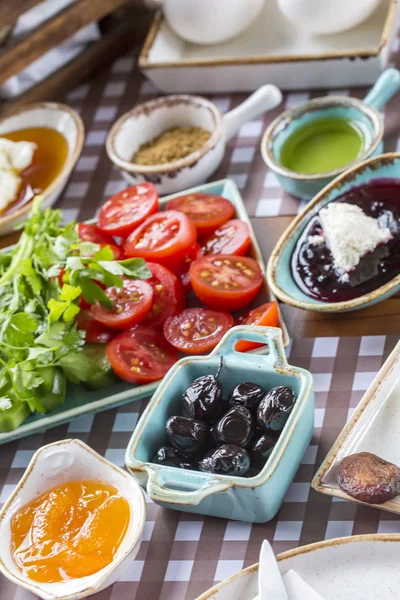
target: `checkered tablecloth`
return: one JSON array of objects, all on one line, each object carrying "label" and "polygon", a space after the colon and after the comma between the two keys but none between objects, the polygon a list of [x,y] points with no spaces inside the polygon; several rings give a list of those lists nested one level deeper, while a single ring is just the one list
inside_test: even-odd
[{"label": "checkered tablecloth", "polygon": [[[95,596],[97,600],[192,600],[216,582],[257,561],[261,542],[265,538],[270,539],[276,553],[301,545],[333,537],[373,532],[400,532],[400,520],[391,514],[318,494],[309,488],[312,476],[380,367],[398,340],[398,335],[294,339],[289,349],[289,362],[310,370],[314,376],[316,399],[314,436],[277,517],[269,523],[253,525],[161,509],[149,501],[147,505],[147,519],[140,551],[132,568],[112,587]],[[67,220],[82,220],[92,217],[105,198],[125,187],[125,183],[107,158],[104,143],[108,129],[116,118],[135,104],[154,95],[154,89],[134,70],[135,60],[133,53],[118,60],[90,82],[72,91],[66,99],[83,117],[87,132],[84,150],[59,204]],[[42,445],[67,437],[78,437],[119,466],[123,466],[125,448],[146,402],[136,402],[119,409],[77,419],[67,425],[0,447],[0,506],[6,499],[23,473],[34,451]],[[282,110],[282,105],[261,119],[246,123],[228,146],[224,161],[214,178],[233,177],[241,190],[249,215],[254,218],[298,213],[301,203],[282,192],[272,174],[267,171],[259,151],[260,137],[267,124]],[[398,122],[400,96],[386,107],[387,150],[396,150],[400,127]],[[33,600],[33,596],[0,577],[0,600]],[[245,99],[243,94],[212,97],[225,112]],[[313,95],[306,93],[285,94],[284,103],[286,107],[300,104]],[[351,94],[362,98],[366,90],[352,90]]]}]

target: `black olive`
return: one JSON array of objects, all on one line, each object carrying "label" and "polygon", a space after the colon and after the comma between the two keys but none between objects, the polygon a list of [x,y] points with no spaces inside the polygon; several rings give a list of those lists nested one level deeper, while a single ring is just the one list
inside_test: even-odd
[{"label": "black olive", "polygon": [[253,434],[253,420],[250,411],[246,408],[239,406],[234,406],[216,423],[212,429],[212,435],[216,442],[222,444],[236,444],[243,447],[247,445],[251,439]]},{"label": "black olive", "polygon": [[222,361],[216,376],[208,375],[197,378],[186,390],[182,397],[182,415],[189,418],[201,420],[206,419],[212,419],[218,413],[222,399],[222,388],[217,379],[220,373],[222,366]]},{"label": "black olive", "polygon": [[186,456],[178,450],[170,447],[165,446],[160,448],[152,458],[152,462],[158,464],[165,466],[169,466],[181,468],[186,469],[193,469],[194,467],[191,461],[191,458]]},{"label": "black olive", "polygon": [[259,403],[265,395],[265,390],[260,386],[256,384],[248,382],[243,382],[236,386],[232,392],[229,401],[230,406],[238,405],[243,406],[251,411],[256,410]]},{"label": "black olive", "polygon": [[197,452],[203,448],[206,444],[209,431],[208,426],[203,422],[180,416],[174,416],[169,418],[166,424],[166,431],[170,442],[173,447],[187,454],[192,454]]},{"label": "black olive", "polygon": [[251,447],[251,453],[254,463],[262,467],[270,455],[279,437],[271,433],[266,433],[254,441]]},{"label": "black olive", "polygon": [[226,444],[206,454],[206,455],[199,463],[199,470],[218,474],[242,476],[246,474],[250,467],[250,458],[246,450],[239,446],[232,444]]},{"label": "black olive", "polygon": [[295,401],[295,394],[292,388],[285,386],[279,386],[270,390],[259,404],[257,411],[257,420],[261,428],[267,431],[274,431],[281,432],[287,420]]}]

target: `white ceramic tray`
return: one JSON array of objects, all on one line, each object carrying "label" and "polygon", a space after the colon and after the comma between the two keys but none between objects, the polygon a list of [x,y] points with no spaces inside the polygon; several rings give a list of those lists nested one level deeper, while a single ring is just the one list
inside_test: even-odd
[{"label": "white ceramic tray", "polygon": [[344,88],[372,84],[388,63],[392,37],[395,33],[396,16],[399,0],[382,0],[380,6],[367,21],[348,31],[336,35],[312,36],[296,28],[286,20],[280,12],[275,0],[267,0],[263,12],[247,30],[232,40],[217,45],[203,46],[187,42],[177,36],[158,13],[154,20],[139,57],[139,66],[150,80],[164,93],[188,92],[193,93],[208,93],[243,91],[252,91],[266,83],[274,84],[285,90],[328,88]]},{"label": "white ceramic tray", "polygon": [[[400,573],[399,569],[400,553],[400,535],[395,534],[379,535],[372,534],[329,540],[294,549],[276,556],[282,574],[293,568],[308,584],[326,600],[389,600],[400,599]],[[258,594],[257,578],[258,574],[258,565],[252,565],[201,595],[197,600],[253,600]]]},{"label": "white ceramic tray", "polygon": [[[92,391],[78,385],[68,384],[66,400],[63,405],[51,413],[43,415],[38,413],[31,416],[13,432],[0,434],[0,445],[26,436],[36,432],[45,430],[71,421],[71,419],[85,414],[98,412],[119,406],[132,401],[150,397],[156,389],[159,382],[152,383],[140,386],[135,386],[121,381],[110,387],[102,390]],[[239,191],[233,180],[225,179],[186,190],[160,199],[161,210],[170,199],[185,193],[203,192],[217,194],[227,198],[234,205],[236,217],[246,222],[249,226],[251,234],[251,244],[248,255],[257,260],[264,275],[264,286],[262,292],[262,299],[255,301],[255,305],[276,298],[270,294],[266,281],[264,261]],[[282,330],[283,342],[286,347],[289,342],[289,338],[286,326],[280,313],[280,320],[279,325]]]},{"label": "white ceramic tray", "polygon": [[[400,466],[400,342],[399,342],[377,375],[355,410],[351,418],[342,431],[312,481],[312,487],[319,492],[340,498],[356,502],[363,503],[347,495],[339,486],[336,481],[336,475],[339,463],[344,457],[357,452],[370,452],[388,461]],[[400,514],[400,495],[390,501],[379,505],[372,505],[378,508]]]}]

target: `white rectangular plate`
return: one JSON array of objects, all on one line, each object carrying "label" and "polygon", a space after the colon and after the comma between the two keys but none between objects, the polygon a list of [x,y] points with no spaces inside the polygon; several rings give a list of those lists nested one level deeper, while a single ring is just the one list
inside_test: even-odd
[{"label": "white rectangular plate", "polygon": [[345,88],[372,84],[388,63],[391,40],[395,32],[396,14],[399,0],[382,0],[380,6],[368,20],[353,29],[335,35],[312,36],[289,23],[280,12],[275,0],[268,0],[262,13],[250,27],[240,35],[226,42],[215,45],[199,45],[186,42],[175,34],[159,14],[155,17],[139,57],[139,66],[160,91],[168,93],[187,92],[209,93],[239,91],[252,91],[266,83],[272,83],[285,90],[329,88]]},{"label": "white rectangular plate", "polygon": [[[370,452],[388,461],[400,466],[400,341],[384,364],[353,413],[352,417],[342,431],[312,481],[312,487],[319,492],[348,500],[357,501],[341,490],[336,481],[336,475],[339,464],[344,457],[359,452]],[[376,507],[400,514],[400,495],[392,500]]]},{"label": "white rectangular plate", "polygon": [[[129,402],[142,399],[151,396],[158,386],[159,382],[138,386],[132,385],[121,381],[110,387],[102,390],[92,391],[78,385],[68,384],[67,395],[64,404],[56,410],[48,414],[36,414],[31,416],[13,432],[0,434],[0,444],[6,443],[49,428],[71,421],[72,418],[116,407]],[[159,199],[161,210],[170,199],[188,193],[202,192],[217,194],[227,198],[235,207],[236,217],[248,223],[251,234],[251,245],[248,255],[257,260],[264,275],[264,286],[262,303],[274,298],[270,293],[266,282],[264,261],[239,191],[233,180],[226,179],[220,181],[207,184]],[[280,314],[280,326],[282,330],[284,346],[288,345],[289,339],[286,326]]]}]

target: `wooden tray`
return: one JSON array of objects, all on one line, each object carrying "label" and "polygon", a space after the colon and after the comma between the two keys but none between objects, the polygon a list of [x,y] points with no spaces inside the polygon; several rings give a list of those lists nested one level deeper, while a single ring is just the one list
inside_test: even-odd
[{"label": "wooden tray", "polygon": [[275,0],[267,0],[264,11],[245,32],[233,39],[221,44],[204,46],[189,43],[178,37],[170,28],[159,13],[154,20],[139,57],[139,65],[146,75],[161,91],[166,93],[187,92],[213,93],[217,92],[252,91],[266,83],[272,83],[285,90],[328,88],[344,88],[372,84],[388,63],[391,40],[396,30],[396,19],[398,0],[382,0],[380,6],[369,19],[355,28],[335,35],[311,36],[291,25],[281,14]]},{"label": "wooden tray", "polygon": [[26,92],[12,100],[0,102],[0,112],[7,112],[27,102],[46,100],[61,99],[64,94],[91,74],[133,47],[137,43],[143,40],[151,20],[152,12],[147,9],[140,0],[76,0],[26,35],[15,39],[7,38],[19,16],[34,6],[40,4],[41,0],[4,0],[0,5],[0,85],[10,77],[20,72],[35,60],[62,43],[83,27],[95,21],[99,21],[102,36],[100,40],[89,45],[81,54]]}]

